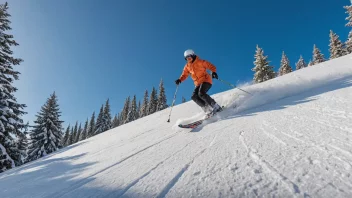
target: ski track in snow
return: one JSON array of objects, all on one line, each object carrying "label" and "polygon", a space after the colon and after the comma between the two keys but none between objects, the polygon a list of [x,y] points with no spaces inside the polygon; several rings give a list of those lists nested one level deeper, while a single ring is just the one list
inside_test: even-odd
[{"label": "ski track in snow", "polygon": [[205,148],[198,153],[192,160],[192,161],[186,164],[179,173],[177,173],[175,177],[171,180],[157,197],[158,198],[162,198],[166,196],[170,190],[177,182],[188,169],[200,155],[202,155],[206,150],[212,146],[215,141],[216,137],[216,134],[213,139],[207,148]]},{"label": "ski track in snow", "polygon": [[262,127],[259,129],[261,129],[264,134],[265,134],[271,139],[275,142],[279,144],[282,144],[283,146],[287,146],[287,144],[279,138],[278,138],[274,135],[268,132]]},{"label": "ski track in snow", "polygon": [[[179,150],[168,157],[160,162],[154,167],[140,177],[138,178],[134,181],[129,184],[123,191],[118,194],[114,194],[114,197],[118,197],[122,196],[132,187],[136,184],[142,179],[148,175],[153,171],[156,169],[165,162],[165,161],[169,159],[186,148],[188,146],[195,141],[195,140],[187,144]],[[109,195],[106,196],[110,196],[110,193]],[[174,177],[177,178],[177,177],[178,176]],[[187,167],[188,169],[188,166]]]},{"label": "ski track in snow", "polygon": [[[177,135],[179,133],[177,132],[176,132],[161,140],[140,150],[139,151],[132,154],[113,164],[91,175],[86,178],[89,178],[90,178],[102,173],[115,166],[122,163],[123,162],[136,155],[144,151],[169,139]],[[70,188],[66,189],[61,193],[54,193],[50,196],[55,197],[61,197],[68,193],[69,193],[79,187],[89,182],[89,180],[87,179],[88,180],[83,180],[71,186]]]},{"label": "ski track in snow", "polygon": [[274,177],[278,179],[282,182],[286,184],[286,188],[290,190],[294,195],[295,193],[295,197],[297,197],[296,194],[302,195],[301,194],[301,192],[299,188],[295,183],[291,181],[286,177],[280,173],[273,167],[267,162],[261,158],[261,156],[257,154],[246,144],[244,136],[244,131],[241,131],[240,134],[239,138],[243,145],[247,151],[248,156],[255,162],[259,165],[263,167],[266,171]]},{"label": "ski track in snow", "polygon": [[157,197],[158,198],[160,198],[165,197],[170,190],[177,182],[188,169],[192,164],[197,157],[205,152],[206,149],[204,149],[199,153],[198,153],[194,159],[190,162],[185,165],[182,169],[182,170],[177,173],[176,175],[166,186]]}]

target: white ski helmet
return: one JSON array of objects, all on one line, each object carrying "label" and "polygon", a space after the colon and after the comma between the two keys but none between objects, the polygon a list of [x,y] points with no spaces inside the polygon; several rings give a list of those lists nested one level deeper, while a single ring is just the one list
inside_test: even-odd
[{"label": "white ski helmet", "polygon": [[184,58],[188,57],[189,56],[194,56],[195,54],[193,50],[191,49],[189,49],[185,51],[184,54]]}]

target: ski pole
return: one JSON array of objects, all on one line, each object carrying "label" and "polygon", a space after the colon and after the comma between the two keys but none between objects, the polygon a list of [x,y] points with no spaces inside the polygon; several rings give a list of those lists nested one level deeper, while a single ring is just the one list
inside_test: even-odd
[{"label": "ski pole", "polygon": [[230,83],[223,80],[219,78],[217,79],[224,83],[229,85],[230,86],[234,88],[238,88],[236,86]]},{"label": "ski pole", "polygon": [[237,87],[234,85],[219,78],[218,80],[219,80],[224,83],[229,85],[230,86],[234,88],[236,88],[250,95],[254,95],[242,89]]},{"label": "ski pole", "polygon": [[169,120],[168,118],[167,122],[170,122],[170,120],[172,109],[174,105],[176,99],[176,95],[178,90],[178,86],[180,85],[177,85],[176,90],[174,96],[174,97],[171,108],[169,116]]}]

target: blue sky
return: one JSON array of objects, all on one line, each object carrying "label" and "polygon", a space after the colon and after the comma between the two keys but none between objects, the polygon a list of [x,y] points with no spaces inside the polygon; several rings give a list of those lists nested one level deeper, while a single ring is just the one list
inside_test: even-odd
[{"label": "blue sky", "polygon": [[[120,112],[126,97],[136,94],[138,99],[142,99],[145,89],[151,90],[153,86],[158,87],[160,80],[164,80],[168,102],[170,104],[176,87],[174,82],[181,74],[185,61],[182,56],[185,49],[192,48],[201,58],[211,61],[218,69],[219,77],[235,84],[251,81],[255,49],[257,44],[262,47],[277,72],[280,63],[282,51],[286,53],[293,67],[301,54],[307,63],[312,56],[313,44],[317,44],[327,59],[329,55],[328,48],[330,28],[345,42],[350,28],[345,27],[347,16],[342,6],[350,4],[350,0],[336,0],[332,1],[308,0],[284,1],[280,0],[252,1],[240,1],[236,0],[216,1],[205,0],[201,1],[129,0],[107,0],[99,2],[88,0],[34,1],[12,0],[9,4],[14,38],[21,45],[15,48],[15,56],[25,60],[17,69],[21,72],[20,80],[15,83],[19,90],[16,94],[18,101],[29,106],[24,110],[28,113],[23,120],[33,122],[35,115],[52,92],[57,93],[65,126],[76,121],[84,122],[94,111],[98,112],[100,107],[109,97],[113,114]],[[195,86],[189,77],[180,87],[178,92],[177,103],[181,102],[182,95],[189,100]],[[228,90],[227,86],[215,80],[209,93],[212,94]]]}]

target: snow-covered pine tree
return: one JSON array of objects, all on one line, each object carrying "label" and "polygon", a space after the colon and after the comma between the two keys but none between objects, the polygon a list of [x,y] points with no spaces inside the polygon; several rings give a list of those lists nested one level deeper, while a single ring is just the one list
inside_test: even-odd
[{"label": "snow-covered pine tree", "polygon": [[31,144],[29,147],[28,158],[31,161],[39,158],[56,151],[62,148],[62,125],[63,121],[60,120],[61,113],[59,107],[56,94],[55,95],[55,91],[47,100],[46,104],[42,106],[41,111],[37,114],[37,118],[34,125],[33,129],[30,134],[31,140]]},{"label": "snow-covered pine tree", "polygon": [[130,120],[129,115],[130,117],[130,113],[131,103],[130,96],[128,96],[125,101],[125,102],[122,112],[122,123],[124,124],[129,122]]},{"label": "snow-covered pine tree", "polygon": [[26,113],[22,110],[26,107],[26,105],[18,103],[14,93],[18,90],[12,84],[14,81],[19,79],[20,72],[14,70],[13,66],[20,64],[23,60],[19,58],[15,58],[12,56],[13,52],[10,47],[13,46],[18,46],[18,43],[13,39],[13,35],[7,34],[6,31],[11,30],[9,17],[11,16],[8,12],[8,3],[0,4],[0,77],[0,173],[6,170],[21,164],[21,153],[16,143],[16,138],[18,138],[21,130],[23,129],[25,125],[20,117]]},{"label": "snow-covered pine tree", "polygon": [[296,64],[296,70],[297,70],[307,67],[307,66],[301,54],[300,57],[297,63]]},{"label": "snow-covered pine tree", "polygon": [[315,65],[320,63],[325,62],[325,60],[324,56],[321,52],[320,49],[317,48],[315,44],[314,43],[313,55],[313,59],[312,64]]},{"label": "snow-covered pine tree", "polygon": [[186,101],[186,100],[182,95],[182,103],[185,103]]},{"label": "snow-covered pine tree", "polygon": [[82,131],[81,123],[80,123],[77,131],[77,135],[75,141],[76,142],[78,142],[82,139],[80,139]]},{"label": "snow-covered pine tree", "polygon": [[[345,14],[346,13],[348,14],[348,18],[347,16],[346,19],[348,22],[346,23],[346,27],[352,27],[352,2],[351,0],[351,5],[347,6],[344,6],[344,7],[346,10]],[[349,33],[347,41],[345,43],[345,50],[347,54],[348,54],[352,53],[352,29]]]},{"label": "snow-covered pine tree", "polygon": [[115,128],[119,126],[119,122],[118,115],[115,114],[114,118],[112,122],[112,128]]},{"label": "snow-covered pine tree", "polygon": [[[345,14],[346,13],[348,14],[348,18],[347,16],[346,19],[348,22],[346,24],[347,27],[352,27],[352,5],[347,6],[344,6],[344,7],[346,10]],[[350,3],[352,4],[352,2]]]},{"label": "snow-covered pine tree", "polygon": [[135,94],[132,100],[129,119],[130,122],[135,120],[138,119],[137,104],[136,99],[137,101],[136,96]]},{"label": "snow-covered pine tree", "polygon": [[74,144],[74,128],[72,125],[71,129],[68,142],[67,146]]},{"label": "snow-covered pine tree", "polygon": [[120,126],[121,124],[121,113],[118,113],[117,118],[116,126]]},{"label": "snow-covered pine tree", "polygon": [[166,109],[168,107],[167,102],[167,98],[165,92],[164,83],[163,85],[163,80],[161,79],[159,86],[159,94],[157,100],[157,107],[156,111],[160,111]]},{"label": "snow-covered pine tree", "polygon": [[68,125],[67,130],[66,128],[65,134],[62,141],[62,144],[64,147],[69,145],[70,131],[70,125]]},{"label": "snow-covered pine tree", "polygon": [[87,139],[88,131],[88,121],[89,123],[88,119],[88,117],[85,123],[84,127],[81,134],[80,140],[83,140]]},{"label": "snow-covered pine tree", "polygon": [[338,58],[339,57],[343,56],[347,54],[344,48],[343,44],[340,40],[338,35],[331,30],[330,31],[330,45],[329,43],[330,49],[329,48],[330,54],[330,59]]},{"label": "snow-covered pine tree", "polygon": [[20,151],[21,155],[21,164],[25,163],[28,156],[28,152],[29,142],[26,134],[27,134],[25,131],[24,133],[20,133],[18,141],[18,147]]},{"label": "snow-covered pine tree", "polygon": [[104,109],[102,123],[103,121],[102,128],[102,132],[104,132],[110,130],[112,127],[111,121],[111,117],[110,108],[109,99],[107,99]]},{"label": "snow-covered pine tree", "polygon": [[95,135],[99,134],[103,132],[103,126],[104,110],[104,105],[102,105],[100,109],[100,111],[98,115],[95,127],[95,130],[94,135]]},{"label": "snow-covered pine tree", "polygon": [[77,120],[72,134],[72,143],[71,144],[77,143],[76,142],[78,133],[78,122]]},{"label": "snow-covered pine tree", "polygon": [[144,96],[142,105],[140,109],[139,116],[141,118],[148,115],[148,109],[149,97],[148,90],[146,90]]},{"label": "snow-covered pine tree", "polygon": [[345,43],[345,48],[346,54],[348,54],[352,53],[352,29],[349,33],[347,41]]},{"label": "snow-covered pine tree", "polygon": [[95,129],[95,112],[93,112],[89,123],[88,132],[88,138],[94,136],[95,134],[94,135]]},{"label": "snow-covered pine tree", "polygon": [[281,62],[280,66],[279,71],[278,73],[280,77],[281,76],[289,73],[292,72],[292,68],[291,67],[288,59],[285,53],[283,51],[282,56]]},{"label": "snow-covered pine tree", "polygon": [[269,61],[266,59],[269,57],[265,56],[264,57],[264,52],[262,48],[260,48],[257,44],[256,49],[256,51],[254,65],[256,66],[251,70],[255,72],[254,77],[253,79],[255,83],[259,83],[275,78],[276,75],[274,71],[272,66],[269,66]]},{"label": "snow-covered pine tree", "polygon": [[140,114],[141,104],[140,100],[139,100],[137,108],[137,119],[139,119],[140,118]]},{"label": "snow-covered pine tree", "polygon": [[148,106],[148,115],[155,113],[157,109],[157,92],[154,86],[153,88],[150,96],[150,100]]},{"label": "snow-covered pine tree", "polygon": [[122,125],[123,125],[124,122],[123,119],[122,113],[120,113],[118,114],[119,126]]}]

